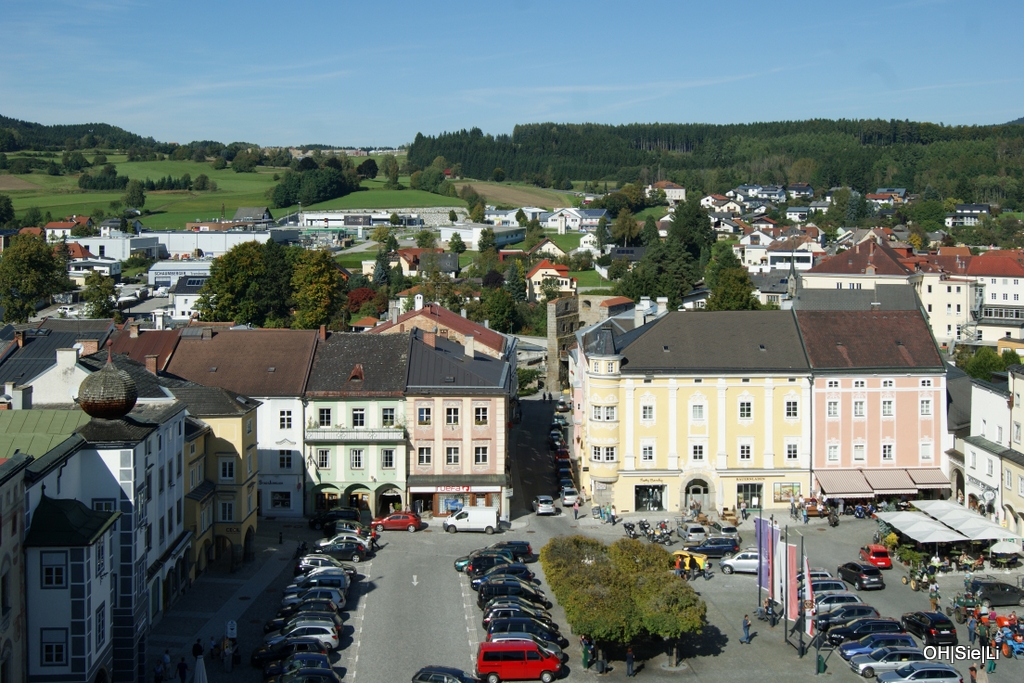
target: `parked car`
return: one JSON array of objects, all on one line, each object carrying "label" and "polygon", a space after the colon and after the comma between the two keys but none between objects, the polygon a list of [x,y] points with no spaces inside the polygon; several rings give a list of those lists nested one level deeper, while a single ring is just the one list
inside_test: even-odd
[{"label": "parked car", "polygon": [[904,614],[901,620],[906,631],[920,637],[924,645],[956,645],[958,641],[955,625],[946,615],[940,612],[919,611]]},{"label": "parked car", "polygon": [[335,611],[318,612],[314,611],[302,611],[290,616],[284,617],[276,617],[269,620],[265,623],[263,630],[265,634],[275,631],[280,631],[289,627],[294,623],[301,621],[320,621],[333,623],[336,629],[340,631],[343,626],[344,622],[341,616]]},{"label": "parked car", "polygon": [[534,500],[532,505],[534,510],[537,515],[552,515],[557,514],[558,511],[551,496],[545,495],[539,495]]},{"label": "parked car", "polygon": [[281,660],[268,663],[263,669],[264,680],[274,676],[279,676],[300,669],[332,669],[332,666],[326,654],[318,652],[297,652]]},{"label": "parked car", "polygon": [[337,630],[332,623],[316,620],[301,620],[293,623],[285,629],[265,634],[264,643],[271,645],[295,637],[312,638],[319,641],[327,650],[332,651],[338,647],[339,639]]},{"label": "parked car", "polygon": [[709,531],[712,535],[726,537],[735,539],[737,543],[742,544],[742,538],[738,528],[736,526],[724,521],[714,521],[709,524]]},{"label": "parked car", "polygon": [[887,647],[894,647],[917,648],[917,644],[911,635],[904,633],[876,633],[865,636],[858,640],[844,643],[839,647],[839,654],[843,659],[848,661],[853,657],[870,653],[880,648]]},{"label": "parked car", "polygon": [[561,491],[561,503],[563,507],[572,507],[580,498],[578,491],[574,488],[563,488]]},{"label": "parked car", "polygon": [[[284,593],[286,597],[292,595],[297,595],[316,588],[328,588],[337,590],[344,595],[349,591],[350,585],[347,575],[342,574],[327,574],[320,570],[320,574],[310,574],[305,576],[301,576],[299,581],[286,587]],[[339,606],[344,606],[344,600],[338,602]]]},{"label": "parked car", "polygon": [[323,529],[327,523],[340,520],[355,521],[360,521],[361,517],[360,511],[355,508],[336,508],[315,514],[309,521],[309,528],[316,530]]},{"label": "parked car", "polygon": [[862,603],[862,598],[852,593],[847,592],[843,593],[831,593],[814,596],[814,610],[816,614],[825,613],[843,605]]},{"label": "parked car", "polygon": [[841,565],[837,568],[837,576],[844,581],[854,585],[857,590],[878,589],[885,589],[885,584],[880,571],[876,566],[860,562],[848,562]]},{"label": "parked car", "polygon": [[562,668],[561,659],[541,649],[536,643],[522,640],[497,643],[486,642],[479,644],[476,662],[478,676],[485,677],[488,683],[497,683],[508,680],[534,680],[539,679],[544,683],[552,683]]},{"label": "parked car", "polygon": [[419,515],[413,512],[404,511],[394,513],[376,518],[372,522],[370,526],[379,532],[386,530],[406,530],[410,532],[414,532],[422,529],[422,521]]},{"label": "parked car", "polygon": [[552,419],[551,426],[554,428],[562,428],[568,425],[568,421],[564,415],[556,414]]},{"label": "parked car", "polygon": [[688,550],[714,558],[731,557],[740,550],[739,544],[735,538],[723,537],[709,537],[699,544],[695,546],[688,546]]},{"label": "parked car", "polygon": [[522,616],[530,617],[542,622],[554,625],[554,621],[551,615],[546,610],[534,607],[530,607],[524,604],[509,604],[505,605],[497,605],[484,612],[482,619],[482,624],[486,631],[490,622],[495,619]]},{"label": "parked car", "polygon": [[693,523],[689,523],[678,527],[677,532],[678,536],[682,539],[684,545],[696,545],[702,543],[708,536],[707,530],[701,525]]},{"label": "parked car", "polygon": [[421,669],[414,674],[411,679],[412,683],[481,683],[478,679],[458,669],[450,667],[434,666],[429,666]]},{"label": "parked car", "polygon": [[892,569],[892,563],[888,548],[880,544],[870,544],[860,549],[859,554],[861,561],[875,566],[881,569]]},{"label": "parked car", "polygon": [[833,627],[839,627],[859,618],[870,617],[880,617],[880,615],[874,607],[861,603],[841,605],[830,611],[822,614],[815,615],[814,622],[818,631],[826,631]]},{"label": "parked car", "polygon": [[747,550],[723,560],[719,564],[721,570],[724,574],[741,573],[750,573],[757,574],[759,565],[759,553],[755,550]]},{"label": "parked car", "polygon": [[296,563],[293,573],[296,575],[301,574],[307,574],[312,571],[319,568],[338,568],[343,570],[351,577],[355,575],[355,568],[351,565],[342,562],[328,555],[320,554],[314,554],[301,557]]},{"label": "parked car", "polygon": [[315,547],[318,548],[326,547],[345,542],[350,542],[355,543],[361,546],[365,549],[369,548],[370,543],[369,540],[360,536],[356,533],[351,531],[344,531],[333,535],[335,536],[320,539],[315,542]]},{"label": "parked car", "polygon": [[492,568],[499,565],[513,564],[509,559],[509,554],[482,554],[472,558],[465,568],[465,573],[472,578],[484,574]]},{"label": "parked car", "polygon": [[927,661],[923,662],[912,662],[897,670],[879,674],[877,678],[879,683],[901,683],[913,681],[917,683],[927,680],[931,683],[963,683],[963,679],[956,668],[949,664],[942,662]]},{"label": "parked car", "polygon": [[493,634],[490,642],[495,643],[519,641],[533,642],[543,651],[556,657],[562,662],[568,662],[568,657],[558,645],[532,634],[515,633],[509,634]]},{"label": "parked car", "polygon": [[320,641],[312,638],[293,638],[270,644],[265,644],[258,647],[254,650],[250,658],[250,662],[253,667],[262,668],[269,663],[282,660],[296,653],[315,653],[327,655],[328,651]]},{"label": "parked car", "polygon": [[498,596],[489,600],[483,605],[482,612],[485,614],[494,609],[507,607],[520,608],[524,608],[531,611],[547,611],[543,605],[532,601],[524,596],[518,596],[509,595],[505,596]]},{"label": "parked car", "polygon": [[485,555],[495,555],[502,556],[509,564],[517,560],[511,550],[488,547],[474,551],[468,555],[457,558],[454,563],[454,567],[456,571],[463,572],[470,563],[474,557]]},{"label": "parked car", "polygon": [[989,575],[975,576],[971,582],[970,590],[981,603],[984,608],[1015,605],[1024,607],[1024,589],[1014,585],[1002,582]]},{"label": "parked car", "polygon": [[894,619],[866,617],[850,622],[843,626],[831,627],[828,632],[828,640],[835,647],[849,641],[859,640],[861,637],[875,633],[899,633],[905,631],[900,622]]},{"label": "parked car", "polygon": [[343,609],[346,603],[346,597],[343,591],[333,588],[324,588],[319,587],[313,588],[301,593],[286,595],[282,600],[282,608],[294,604],[298,604],[312,600],[330,600]]},{"label": "parked car", "polygon": [[556,406],[556,412],[561,413],[570,412],[571,408],[569,404],[562,400],[559,400]]},{"label": "parked car", "polygon": [[865,678],[871,678],[878,674],[896,670],[903,667],[912,662],[921,662],[926,661],[925,655],[920,649],[914,648],[889,646],[879,648],[868,654],[860,654],[850,659],[850,667],[853,672]]},{"label": "parked car", "polygon": [[849,592],[846,583],[841,579],[825,579],[813,580],[811,583],[811,595],[816,596],[820,594],[843,592]]},{"label": "parked car", "polygon": [[478,591],[478,606],[482,609],[486,607],[488,602],[497,597],[507,597],[512,596],[519,597],[545,609],[550,609],[552,605],[543,592],[534,587],[529,587],[514,579],[502,580],[504,581],[491,582],[481,585]]},{"label": "parked car", "polygon": [[348,520],[337,520],[328,522],[324,525],[323,530],[326,536],[331,536],[348,531],[356,533],[358,536],[366,538],[370,535],[370,528],[360,522]]},{"label": "parked car", "polygon": [[492,621],[488,629],[488,636],[493,633],[531,633],[556,643],[563,648],[568,645],[568,640],[547,624],[525,617],[515,617]]},{"label": "parked car", "polygon": [[481,584],[500,576],[515,576],[531,584],[534,578],[534,574],[524,563],[512,563],[508,564],[497,565],[486,572],[471,579],[471,586],[473,590],[478,590]]},{"label": "parked car", "polygon": [[333,669],[327,670],[319,668],[312,668],[310,669],[298,669],[280,676],[273,676],[266,679],[264,683],[342,683],[342,679]]},{"label": "parked car", "polygon": [[372,554],[365,546],[360,543],[353,540],[347,540],[341,542],[323,546],[317,549],[317,553],[327,554],[338,559],[356,562],[360,562],[366,557]]},{"label": "parked car", "polygon": [[[808,574],[809,579],[812,581],[822,579],[834,578],[831,573],[823,568],[810,568]],[[796,577],[798,582],[804,582],[804,573],[802,570]]]},{"label": "parked car", "polygon": [[338,613],[340,610],[339,606],[331,600],[307,600],[302,602],[289,604],[278,609],[277,617],[289,617],[301,612],[331,612]]},{"label": "parked car", "polygon": [[488,549],[505,550],[511,550],[516,561],[521,562],[527,562],[533,559],[532,545],[527,541],[517,540],[505,540],[489,545]]}]

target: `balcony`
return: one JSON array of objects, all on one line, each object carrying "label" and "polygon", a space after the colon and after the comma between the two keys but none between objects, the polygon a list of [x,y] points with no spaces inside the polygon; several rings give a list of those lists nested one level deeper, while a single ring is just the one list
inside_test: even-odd
[{"label": "balcony", "polygon": [[404,428],[400,427],[388,428],[340,428],[330,427],[310,428],[305,429],[305,441],[315,443],[319,443],[379,442],[391,443],[404,441],[406,437]]}]

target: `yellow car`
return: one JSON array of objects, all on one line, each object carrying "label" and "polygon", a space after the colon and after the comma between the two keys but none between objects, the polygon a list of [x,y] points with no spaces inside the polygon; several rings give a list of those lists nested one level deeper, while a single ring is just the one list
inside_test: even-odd
[{"label": "yellow car", "polygon": [[686,566],[686,558],[690,559],[689,567],[692,568],[696,567],[699,570],[703,570],[709,566],[709,561],[706,555],[686,550],[678,550],[672,553],[678,563],[679,559],[682,562],[677,565],[681,568]]}]

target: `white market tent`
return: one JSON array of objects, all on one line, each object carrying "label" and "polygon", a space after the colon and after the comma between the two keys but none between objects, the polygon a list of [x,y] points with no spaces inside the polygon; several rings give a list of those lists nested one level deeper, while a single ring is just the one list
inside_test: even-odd
[{"label": "white market tent", "polygon": [[916,512],[878,512],[875,516],[905,535],[921,543],[945,543],[971,540],[969,538],[948,527],[942,523],[922,513]]},{"label": "white market tent", "polygon": [[945,500],[916,500],[911,502],[915,507],[948,527],[957,531],[965,536],[970,540],[990,540],[1014,542],[1019,548],[1022,537],[983,517],[955,503]]}]

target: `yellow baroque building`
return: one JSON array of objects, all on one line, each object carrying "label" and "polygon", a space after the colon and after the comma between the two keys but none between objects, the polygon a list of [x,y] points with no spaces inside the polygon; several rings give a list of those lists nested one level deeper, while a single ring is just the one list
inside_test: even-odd
[{"label": "yellow baroque building", "polygon": [[744,502],[748,509],[788,508],[790,496],[808,495],[811,457],[811,371],[792,311],[688,312],[670,312],[635,328],[631,318],[613,318],[579,332],[570,364],[574,414],[573,448],[582,488],[598,504],[613,504],[619,513],[639,511],[679,513],[697,500],[704,511],[734,509]]}]

